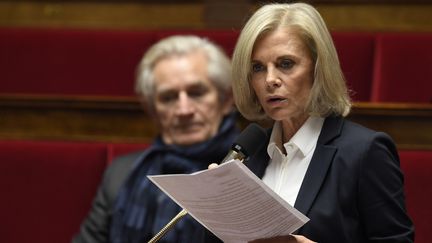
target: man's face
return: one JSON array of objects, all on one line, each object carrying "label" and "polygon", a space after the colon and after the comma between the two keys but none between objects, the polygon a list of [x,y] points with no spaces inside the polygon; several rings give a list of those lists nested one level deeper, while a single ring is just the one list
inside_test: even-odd
[{"label": "man's face", "polygon": [[202,142],[214,136],[217,132],[220,124],[224,115],[229,113],[233,101],[229,100],[223,104],[219,101],[218,91],[208,77],[207,68],[207,59],[204,53],[198,51],[183,55],[175,55],[159,60],[154,67],[155,91],[154,101],[157,121],[160,127],[162,137],[165,143],[169,144],[184,145],[189,145]]}]

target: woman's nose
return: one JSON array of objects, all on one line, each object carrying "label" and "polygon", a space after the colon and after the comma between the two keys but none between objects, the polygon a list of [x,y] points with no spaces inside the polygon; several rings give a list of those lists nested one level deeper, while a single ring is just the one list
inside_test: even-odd
[{"label": "woman's nose", "polygon": [[281,86],[281,80],[278,75],[277,69],[273,66],[269,65],[267,68],[266,82],[266,86],[269,88],[276,88]]}]

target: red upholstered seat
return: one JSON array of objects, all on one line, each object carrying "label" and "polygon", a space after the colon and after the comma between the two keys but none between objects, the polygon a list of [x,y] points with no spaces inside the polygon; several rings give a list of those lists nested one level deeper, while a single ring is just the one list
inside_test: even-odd
[{"label": "red upholstered seat", "polygon": [[428,103],[432,102],[432,33],[384,33],[377,36],[375,61],[372,95],[372,101],[381,102],[423,102]]},{"label": "red upholstered seat", "polygon": [[355,101],[370,101],[371,82],[372,78],[373,70],[374,46],[374,34],[363,32],[333,32],[332,35],[338,54],[342,70],[346,79],[347,85],[350,90],[351,98]]},{"label": "red upholstered seat", "polygon": [[[75,95],[129,96],[134,95],[135,69],[144,52],[154,43],[164,37],[176,34],[192,34],[207,37],[221,46],[231,56],[238,37],[238,30],[150,30],[145,31],[56,29],[28,28],[13,28],[1,27],[0,32],[0,69],[1,77],[0,94]],[[432,68],[430,68],[432,61],[432,33],[376,33],[354,32],[332,32],[333,37],[348,87],[352,90],[351,96],[354,101],[403,102],[432,102]]]},{"label": "red upholstered seat", "polygon": [[0,189],[2,193],[0,205],[2,225],[0,229],[0,242],[15,243],[31,242],[35,243],[54,242],[70,242],[72,235],[78,231],[81,222],[89,210],[106,164],[106,145],[94,143],[41,142],[32,141],[0,141]]},{"label": "red upholstered seat", "polygon": [[53,95],[102,95],[125,96],[134,95],[134,81],[135,69],[145,50],[155,41],[153,32],[136,31],[45,29],[0,28],[0,66],[1,80],[0,93],[15,93]]},{"label": "red upholstered seat", "polygon": [[110,143],[112,144],[108,144],[108,163],[111,163],[113,159],[119,156],[124,155],[128,153],[134,152],[143,151],[150,146],[149,144],[137,143]]},{"label": "red upholstered seat", "polygon": [[134,95],[134,84],[136,67],[145,51],[159,39],[175,34],[194,34],[206,37],[220,45],[231,56],[239,32],[227,30],[218,30],[207,31],[203,30],[149,31],[101,30],[44,29],[0,28],[0,71],[2,75],[0,93],[55,95],[91,95],[114,96],[129,96]]},{"label": "red upholstered seat", "polygon": [[425,243],[430,242],[430,231],[432,228],[432,170],[432,150],[402,150],[400,153],[401,165],[405,178],[405,188],[407,209],[414,222],[415,227],[416,243]]},{"label": "red upholstered seat", "polygon": [[161,30],[156,33],[157,39],[161,39],[168,36],[182,34],[182,35],[186,34],[195,35],[207,38],[217,44],[223,49],[224,49],[227,55],[231,56],[234,50],[235,45],[240,31],[230,30]]}]

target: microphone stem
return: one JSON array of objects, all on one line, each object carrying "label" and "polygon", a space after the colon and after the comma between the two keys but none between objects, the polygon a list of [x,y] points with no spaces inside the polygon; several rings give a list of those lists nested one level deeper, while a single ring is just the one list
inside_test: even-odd
[{"label": "microphone stem", "polygon": [[171,219],[171,221],[162,228],[148,243],[154,243],[158,241],[160,239],[176,224],[180,219],[187,215],[187,211],[184,209],[182,209],[175,217]]}]

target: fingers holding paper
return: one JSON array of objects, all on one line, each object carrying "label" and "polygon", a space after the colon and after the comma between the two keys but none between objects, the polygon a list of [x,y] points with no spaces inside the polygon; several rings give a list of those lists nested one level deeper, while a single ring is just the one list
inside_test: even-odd
[{"label": "fingers holding paper", "polygon": [[218,167],[219,165],[217,163],[213,163],[209,165],[208,168],[209,169],[213,169]]}]

